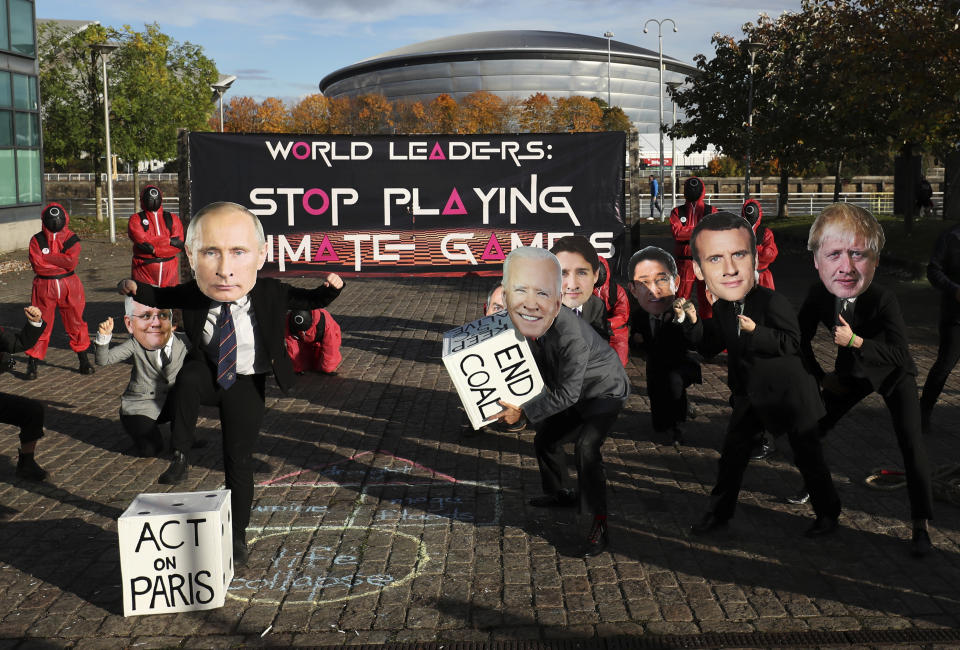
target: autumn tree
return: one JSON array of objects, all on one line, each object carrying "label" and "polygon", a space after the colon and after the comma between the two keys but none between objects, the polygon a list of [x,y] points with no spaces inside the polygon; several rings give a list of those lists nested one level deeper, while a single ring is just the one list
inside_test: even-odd
[{"label": "autumn tree", "polygon": [[392,103],[382,94],[367,94],[356,98],[355,115],[355,133],[366,134],[390,133],[393,129],[393,122],[391,118],[393,109]]},{"label": "autumn tree", "polygon": [[460,101],[461,125],[463,132],[484,134],[491,133],[506,133],[510,117],[508,104],[498,96],[490,92],[481,90],[469,94]]},{"label": "autumn tree", "polygon": [[289,114],[283,101],[275,97],[268,97],[257,107],[255,119],[257,124],[257,130],[261,132],[276,133],[284,132],[288,131]]},{"label": "autumn tree", "polygon": [[393,112],[395,125],[397,132],[407,134],[426,133],[430,132],[427,110],[419,100],[414,102],[397,102],[394,106]]},{"label": "autumn tree", "polygon": [[552,130],[553,105],[549,97],[540,91],[521,101],[519,122],[520,128],[524,131],[532,133],[544,133]]},{"label": "autumn tree", "polygon": [[224,107],[224,131],[241,133],[248,132],[255,132],[259,129],[257,115],[259,107],[258,103],[250,97],[244,96],[233,96]]},{"label": "autumn tree", "polygon": [[334,134],[349,134],[353,132],[353,107],[351,101],[348,97],[338,97],[336,98],[327,98],[327,111],[328,117],[329,133]]},{"label": "autumn tree", "polygon": [[444,93],[439,95],[430,102],[427,108],[427,114],[431,124],[433,133],[446,133],[451,134],[460,132],[459,127],[459,107],[457,103],[449,94]]},{"label": "autumn tree", "polygon": [[328,99],[320,94],[311,94],[301,99],[290,109],[289,124],[290,131],[298,133],[321,134],[327,133],[329,129],[328,108]]},{"label": "autumn tree", "polygon": [[583,96],[574,96],[572,97],[558,97],[553,100],[552,126],[555,131],[562,132],[596,132],[602,130],[602,111],[596,103]]},{"label": "autumn tree", "polygon": [[609,106],[606,101],[598,97],[592,97],[591,101],[595,103],[600,107],[602,115],[601,120],[602,130],[607,131],[622,131],[628,133],[634,129],[633,125],[626,114],[620,106]]}]

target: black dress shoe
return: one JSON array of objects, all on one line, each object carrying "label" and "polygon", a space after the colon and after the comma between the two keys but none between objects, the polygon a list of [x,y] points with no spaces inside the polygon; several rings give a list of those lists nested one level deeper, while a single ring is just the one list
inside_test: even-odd
[{"label": "black dress shoe", "polygon": [[49,474],[36,463],[33,453],[25,453],[21,451],[18,454],[18,459],[15,473],[18,478],[34,481],[44,481]]},{"label": "black dress shoe", "polygon": [[607,548],[609,541],[607,525],[605,520],[594,520],[591,530],[585,543],[578,553],[578,557],[592,557],[600,554]]},{"label": "black dress shoe", "polygon": [[37,359],[29,356],[26,371],[26,379],[31,380],[35,380],[38,378],[37,363]]},{"label": "black dress shoe", "polygon": [[174,450],[173,455],[173,460],[165,472],[159,477],[158,482],[162,484],[173,485],[181,482],[187,478],[188,472],[188,465],[186,455],[182,452]]},{"label": "black dress shoe", "polygon": [[703,535],[725,527],[729,524],[727,519],[720,519],[714,512],[707,512],[700,521],[691,526],[691,532],[695,535]]},{"label": "black dress shoe", "polygon": [[696,419],[698,416],[698,411],[692,403],[688,401],[687,407],[687,411],[686,415],[688,419]]},{"label": "black dress shoe", "polygon": [[817,517],[813,524],[805,531],[804,536],[811,538],[822,537],[834,533],[838,528],[838,520],[836,517],[824,516],[822,517]]},{"label": "black dress shoe", "polygon": [[915,557],[923,557],[929,554],[932,549],[932,543],[928,531],[921,527],[914,528],[910,545],[911,554]]},{"label": "black dress shoe", "polygon": [[798,505],[802,505],[808,503],[810,498],[809,492],[804,488],[794,495],[786,497],[786,501],[791,504]]},{"label": "black dress shoe", "polygon": [[559,508],[573,507],[577,505],[577,497],[571,492],[566,490],[562,490],[554,494],[550,494],[532,498],[529,500],[529,504],[534,507]]}]

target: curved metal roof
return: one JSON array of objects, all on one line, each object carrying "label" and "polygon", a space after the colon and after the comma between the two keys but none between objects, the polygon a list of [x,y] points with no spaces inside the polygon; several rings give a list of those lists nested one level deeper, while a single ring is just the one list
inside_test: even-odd
[{"label": "curved metal roof", "polygon": [[[429,40],[388,51],[334,71],[323,78],[319,85],[322,92],[335,81],[360,73],[407,65],[426,60],[433,61],[471,60],[479,58],[546,58],[607,59],[609,39],[573,33],[535,30],[503,30],[468,33]],[[609,46],[612,60],[623,63],[658,60],[658,52],[610,39]],[[664,62],[670,67],[689,74],[697,69],[692,65],[665,55]]]}]

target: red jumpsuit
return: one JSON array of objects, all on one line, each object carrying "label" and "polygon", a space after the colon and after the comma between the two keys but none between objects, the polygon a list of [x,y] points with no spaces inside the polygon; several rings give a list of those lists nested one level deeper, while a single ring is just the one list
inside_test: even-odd
[{"label": "red jumpsuit", "polygon": [[[594,289],[594,294],[601,298],[605,306],[607,319],[612,333],[609,344],[616,352],[625,368],[627,364],[629,355],[629,321],[630,315],[629,300],[625,289],[616,283],[611,282],[609,265],[606,259],[600,255],[603,281],[600,287]],[[611,286],[616,288],[615,298],[612,302],[610,296]]]},{"label": "red jumpsuit", "polygon": [[[343,360],[340,352],[341,338],[341,329],[326,309],[315,309],[311,312],[314,325],[305,331],[292,333],[288,319],[285,335],[285,344],[288,355],[291,359],[294,371],[300,373],[310,370],[317,370],[327,373],[333,373]],[[318,339],[318,329],[322,330]]]},{"label": "red jumpsuit", "polygon": [[56,234],[43,226],[41,231],[31,238],[29,246],[29,259],[36,275],[33,282],[31,302],[41,310],[46,325],[37,343],[26,352],[27,356],[42,360],[46,356],[56,311],[58,307],[73,351],[82,352],[90,346],[89,332],[83,317],[85,302],[84,288],[80,279],[75,273],[81,249],[78,236],[69,229],[69,217],[64,209],[67,224]]},{"label": "red jumpsuit", "polygon": [[689,242],[694,229],[704,215],[716,212],[717,208],[704,203],[705,187],[700,181],[700,195],[694,201],[688,200],[682,205],[678,206],[671,211],[670,218],[671,231],[675,242],[674,255],[678,268],[678,283],[676,295],[689,300],[693,292],[694,283],[697,283],[698,310],[703,318],[709,318],[712,313],[712,308],[706,298],[703,283],[697,281],[694,273]]},{"label": "red jumpsuit", "polygon": [[141,211],[131,216],[128,222],[128,235],[133,244],[133,254],[131,274],[134,281],[146,283],[155,286],[165,287],[179,284],[179,264],[178,255],[184,248],[184,230],[180,219],[175,213],[165,212],[161,206],[155,212],[146,210],[141,197]]},{"label": "red jumpsuit", "polygon": [[[742,216],[752,221],[746,214],[757,214],[757,221],[752,224],[757,237],[757,245],[758,251],[757,258],[758,284],[771,290],[775,289],[772,273],[769,269],[770,264],[776,259],[778,252],[773,233],[770,228],[761,226],[762,216],[762,208],[757,200],[751,199],[744,203],[742,210]],[[752,211],[747,210],[747,204],[755,204]]]}]

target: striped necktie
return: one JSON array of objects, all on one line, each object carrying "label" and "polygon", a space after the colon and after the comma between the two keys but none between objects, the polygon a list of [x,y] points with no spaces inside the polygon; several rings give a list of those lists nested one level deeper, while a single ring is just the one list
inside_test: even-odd
[{"label": "striped necktie", "polygon": [[224,389],[230,388],[236,381],[237,347],[236,334],[230,308],[230,303],[223,303],[217,323],[219,331],[219,352],[217,370],[217,383]]}]

